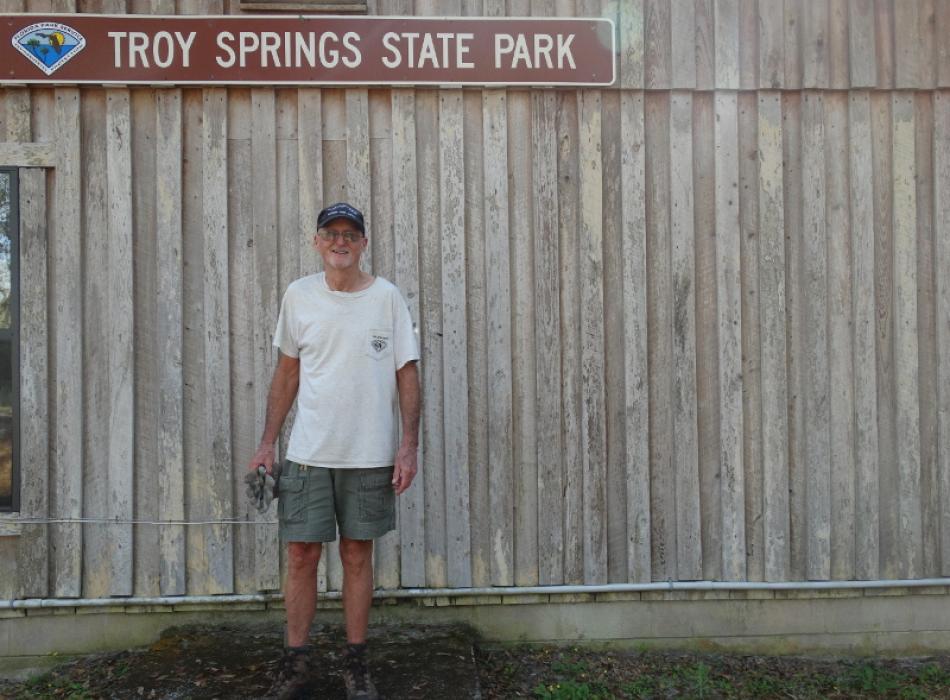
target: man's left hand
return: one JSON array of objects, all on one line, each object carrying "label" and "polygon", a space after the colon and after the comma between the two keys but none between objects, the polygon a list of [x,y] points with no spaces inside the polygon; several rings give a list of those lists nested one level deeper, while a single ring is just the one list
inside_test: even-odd
[{"label": "man's left hand", "polygon": [[417,449],[413,447],[401,446],[398,451],[396,456],[392,481],[396,495],[400,495],[408,489],[412,482],[417,472]]}]

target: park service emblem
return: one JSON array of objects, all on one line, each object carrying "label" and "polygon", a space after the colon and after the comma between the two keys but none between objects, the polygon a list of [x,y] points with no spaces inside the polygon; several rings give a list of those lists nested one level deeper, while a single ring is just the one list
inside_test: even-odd
[{"label": "park service emblem", "polygon": [[41,22],[26,27],[15,34],[12,40],[13,46],[48,76],[49,76],[79,53],[86,45],[85,38],[77,31],[66,25],[53,22]]}]

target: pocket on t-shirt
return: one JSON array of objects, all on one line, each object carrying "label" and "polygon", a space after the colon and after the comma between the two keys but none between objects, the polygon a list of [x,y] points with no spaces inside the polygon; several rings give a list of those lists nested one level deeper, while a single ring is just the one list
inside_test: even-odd
[{"label": "pocket on t-shirt", "polygon": [[392,329],[370,329],[367,334],[365,351],[368,356],[377,360],[382,360],[392,356],[393,348],[393,333]]}]

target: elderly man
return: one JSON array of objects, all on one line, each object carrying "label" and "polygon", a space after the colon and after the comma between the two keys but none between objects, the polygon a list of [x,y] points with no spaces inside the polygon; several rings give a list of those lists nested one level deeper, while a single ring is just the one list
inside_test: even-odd
[{"label": "elderly man", "polygon": [[[348,698],[377,698],[366,661],[366,638],[373,588],[372,541],[395,527],[395,496],[409,488],[416,473],[420,400],[417,339],[405,301],[392,283],[360,270],[359,261],[368,244],[363,214],[347,203],[337,203],[319,212],[314,243],[324,262],[324,272],[299,279],[289,286],[282,301],[274,342],[280,353],[268,396],[266,421],[260,445],[248,467],[255,470],[262,463],[270,472],[275,459],[275,443],[287,414],[296,397],[297,411],[279,484],[278,516],[281,540],[287,544],[288,571],[284,596],[287,616],[286,644],[281,673],[272,691],[279,698],[299,697],[307,690],[312,653],[308,640],[316,605],[316,573],[323,543],[335,541],[339,526],[347,648],[343,672]],[[398,439],[398,415],[402,414],[402,440]]]}]

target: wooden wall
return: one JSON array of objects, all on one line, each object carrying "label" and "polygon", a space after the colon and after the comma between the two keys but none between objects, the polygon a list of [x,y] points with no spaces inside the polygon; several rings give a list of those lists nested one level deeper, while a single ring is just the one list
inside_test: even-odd
[{"label": "wooden wall", "polygon": [[[279,587],[276,528],[245,505],[241,478],[258,439],[274,353],[269,344],[280,297],[288,282],[320,267],[310,244],[316,213],[326,203],[346,198],[368,214],[371,270],[398,283],[422,329],[424,399],[421,474],[399,506],[399,531],[384,538],[377,549],[377,585],[451,587],[686,580],[769,580],[911,578],[950,575],[950,56],[950,0],[828,0],[376,1],[376,14],[514,15],[609,15],[618,22],[619,82],[611,89],[0,88],[0,153],[22,160],[21,180],[23,308],[24,515],[198,522],[238,519],[253,523],[192,525],[62,524],[21,528],[15,595],[52,597],[250,592]],[[235,2],[2,0],[0,11],[213,12],[236,10]],[[321,587],[341,586],[340,558],[332,551],[321,565]]]}]

